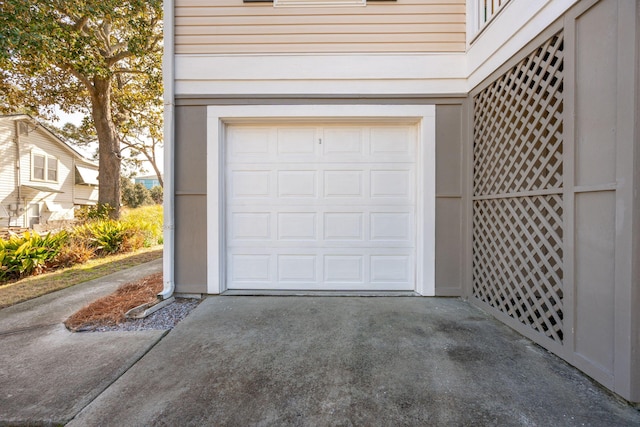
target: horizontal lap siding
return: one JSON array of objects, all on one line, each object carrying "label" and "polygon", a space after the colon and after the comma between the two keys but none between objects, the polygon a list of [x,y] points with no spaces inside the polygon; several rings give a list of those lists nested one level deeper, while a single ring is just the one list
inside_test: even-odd
[{"label": "horizontal lap siding", "polygon": [[399,0],[395,2],[370,3],[365,7],[302,7],[274,8],[271,3],[244,3],[240,0],[177,0],[175,14],[175,48],[177,54],[216,54],[366,52],[463,52],[465,48],[465,2],[461,0]]}]

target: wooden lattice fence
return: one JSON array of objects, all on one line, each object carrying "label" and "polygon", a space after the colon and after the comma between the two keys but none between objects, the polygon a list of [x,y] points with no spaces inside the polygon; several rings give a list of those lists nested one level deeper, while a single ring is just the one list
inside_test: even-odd
[{"label": "wooden lattice fence", "polygon": [[489,306],[557,342],[563,340],[563,146],[563,37],[558,33],[498,78],[474,97],[473,196],[472,244],[473,248],[472,295]]}]

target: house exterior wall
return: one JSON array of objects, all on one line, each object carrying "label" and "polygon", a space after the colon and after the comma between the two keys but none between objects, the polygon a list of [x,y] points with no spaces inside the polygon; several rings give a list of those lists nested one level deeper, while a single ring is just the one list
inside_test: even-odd
[{"label": "house exterior wall", "polygon": [[398,0],[394,2],[369,2],[366,7],[326,7],[274,8],[272,3],[245,3],[241,0],[219,0],[215,2],[203,0],[177,0],[175,11],[175,48],[177,54],[239,54],[349,52],[463,52],[465,48],[465,0]]},{"label": "house exterior wall", "polygon": [[[553,115],[560,118],[561,141],[559,178],[549,187],[511,192],[496,200],[496,206],[527,204],[528,221],[539,221],[543,224],[528,230],[543,229],[545,238],[533,236],[508,240],[507,244],[521,245],[516,254],[503,246],[496,234],[486,240],[513,259],[501,268],[506,278],[514,274],[522,279],[511,282],[484,275],[496,262],[481,257],[482,246],[474,247],[470,299],[527,336],[564,358],[598,381],[630,401],[640,401],[638,374],[640,366],[638,312],[640,308],[637,243],[632,240],[639,216],[633,195],[637,188],[638,162],[637,143],[638,3],[621,0],[581,1],[530,43],[471,93],[476,103],[482,101],[482,92],[496,82],[510,82],[502,88],[515,88],[517,79],[510,77],[510,69],[526,57],[529,88],[540,86],[550,91],[548,73],[537,73],[532,52],[545,52],[545,41],[556,36],[563,40],[563,66],[555,70],[551,67],[544,69],[562,80],[562,109],[555,103]],[[516,221],[508,221],[501,215],[486,215],[487,209],[476,209],[476,204],[486,204],[487,196],[474,193],[473,227],[475,243],[476,229],[498,229],[517,236],[524,231]],[[548,135],[534,131],[540,123],[548,122],[543,128],[549,130],[554,119],[544,113],[545,103],[522,100],[516,104],[533,113],[527,125],[535,137],[524,144],[531,146],[540,140],[547,141]],[[507,138],[510,147],[517,147],[519,135],[514,124],[503,128],[498,123],[491,132],[498,148],[500,138]],[[494,293],[509,289],[510,298],[493,300],[485,290],[487,281],[495,280]],[[485,155],[476,148],[487,130],[479,126],[474,118],[474,157]],[[510,105],[516,93],[498,93],[502,105]],[[547,199],[543,214],[534,213],[533,205]],[[520,257],[528,260],[528,251],[539,251],[531,262],[517,262]],[[529,164],[521,164],[520,175],[536,169]],[[523,278],[538,277],[529,287]],[[500,156],[502,163],[507,154],[515,154],[512,148]],[[559,263],[545,260],[551,254]],[[509,214],[519,216],[518,212],[510,207]],[[554,233],[561,239],[547,240]],[[556,276],[548,269],[555,264]],[[560,215],[554,220],[553,208]],[[550,223],[555,231],[545,229]],[[482,179],[474,174],[474,182]]]},{"label": "house exterior wall", "polygon": [[[236,50],[232,37],[221,51],[215,45],[196,54],[177,42],[172,87],[175,91],[175,281],[177,293],[203,293],[207,291],[207,211],[206,164],[207,148],[206,109],[212,105],[251,105],[390,104],[435,104],[436,108],[436,295],[463,295],[509,325],[576,366],[628,400],[640,402],[640,226],[638,125],[638,3],[624,0],[552,0],[544,2],[512,0],[481,33],[467,39],[467,52],[358,50],[354,45],[346,51],[325,43],[321,51],[298,51],[294,45],[286,52]],[[528,326],[473,295],[473,200],[473,98],[546,40],[559,33],[563,36],[564,50],[562,130],[562,185],[529,189],[496,195],[501,199],[519,198],[560,201],[559,222],[553,226],[560,231],[560,249],[551,249],[560,260],[561,332],[554,339]],[[271,5],[250,5],[251,11],[268,10],[269,15],[254,22],[284,22],[292,13],[273,10]],[[176,32],[184,25],[185,3],[176,3]],[[188,12],[194,14],[202,7],[194,4]],[[241,15],[250,25],[255,15]],[[488,225],[500,226],[505,222],[489,220]],[[266,45],[274,45],[274,38],[267,38]],[[337,15],[347,18],[346,8]],[[536,300],[533,308],[544,307]],[[211,20],[212,31],[219,27]]]},{"label": "house exterior wall", "polygon": [[[22,191],[27,210],[28,205],[34,203],[40,204],[41,224],[49,220],[73,220],[74,194],[75,189],[74,180],[74,157],[68,150],[62,147],[57,141],[53,141],[43,130],[37,128],[26,135],[20,135],[21,152],[20,163],[21,185],[31,185],[50,188],[61,192],[53,194],[29,189]],[[34,154],[42,154],[57,159],[58,167],[58,177],[57,182],[37,180],[33,177],[32,168],[32,155]],[[62,210],[50,212],[42,202],[51,201]],[[33,129],[31,122],[28,128]]]},{"label": "house exterior wall", "polygon": [[[218,98],[202,99],[179,98],[176,109],[175,202],[176,216],[175,220],[176,260],[175,279],[177,293],[207,293],[207,288],[206,170],[206,105],[243,105],[255,103],[257,100],[241,99],[222,99]],[[463,184],[466,176],[461,168],[465,161],[463,122],[464,112],[464,100],[460,98],[400,99],[372,99],[367,101],[373,105],[388,104],[436,104],[436,295],[462,295],[465,274],[464,269],[466,234],[465,192]],[[314,99],[294,100],[283,97],[258,101],[273,105],[285,105],[294,102],[303,102],[307,104],[359,104],[363,100]]]},{"label": "house exterior wall", "polygon": [[77,183],[74,187],[74,205],[93,205],[97,204],[98,198],[98,187],[91,185],[77,185]]},{"label": "house exterior wall", "polygon": [[8,217],[9,211],[8,205],[12,203],[18,203],[18,197],[15,191],[17,177],[15,168],[16,162],[15,127],[14,121],[4,120],[0,120],[0,207],[0,227],[8,227],[10,218]]}]

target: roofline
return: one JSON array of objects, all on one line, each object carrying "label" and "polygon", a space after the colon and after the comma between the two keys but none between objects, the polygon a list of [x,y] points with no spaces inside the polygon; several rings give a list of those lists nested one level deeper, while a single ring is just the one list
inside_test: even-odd
[{"label": "roofline", "polygon": [[86,163],[96,166],[99,165],[93,160],[87,158],[77,151],[68,143],[35,118],[28,114],[16,114],[0,115],[0,119],[2,118],[6,118],[23,119],[28,120],[35,124],[37,128],[41,128],[47,134],[51,137],[56,140],[64,147],[79,159]]}]

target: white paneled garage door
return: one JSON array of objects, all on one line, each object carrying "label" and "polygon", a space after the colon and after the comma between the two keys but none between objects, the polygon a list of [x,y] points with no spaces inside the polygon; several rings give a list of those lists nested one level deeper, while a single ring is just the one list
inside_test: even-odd
[{"label": "white paneled garage door", "polygon": [[417,128],[413,125],[348,125],[344,124],[256,125],[235,124],[227,126],[225,187],[226,201],[226,289],[321,290],[414,290],[416,278],[416,171]]}]

